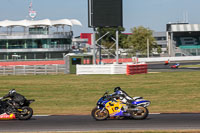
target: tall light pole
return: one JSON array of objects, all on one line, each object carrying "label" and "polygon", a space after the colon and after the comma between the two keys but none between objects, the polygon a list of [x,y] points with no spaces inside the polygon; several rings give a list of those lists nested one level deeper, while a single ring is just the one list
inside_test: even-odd
[{"label": "tall light pole", "polygon": [[147,58],[149,58],[149,50],[150,52],[149,47],[149,38],[147,38]]},{"label": "tall light pole", "polygon": [[93,51],[93,64],[96,65],[96,29],[94,27],[94,31],[92,35],[92,39]]},{"label": "tall light pole", "polygon": [[118,65],[119,61],[119,31],[117,29],[116,34],[116,62]]}]

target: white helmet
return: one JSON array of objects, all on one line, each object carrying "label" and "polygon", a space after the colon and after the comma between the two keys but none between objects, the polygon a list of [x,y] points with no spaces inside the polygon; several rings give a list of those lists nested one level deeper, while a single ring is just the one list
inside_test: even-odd
[{"label": "white helmet", "polygon": [[9,92],[9,94],[12,94],[16,92],[16,90],[15,89],[11,89]]}]

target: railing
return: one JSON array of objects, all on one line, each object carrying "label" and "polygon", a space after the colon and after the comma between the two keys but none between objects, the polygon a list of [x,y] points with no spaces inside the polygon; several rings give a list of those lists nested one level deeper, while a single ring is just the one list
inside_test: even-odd
[{"label": "railing", "polygon": [[180,53],[184,55],[185,56],[192,56],[192,54],[186,50],[179,48],[181,47],[176,47],[176,51],[174,52],[179,53]]},{"label": "railing", "polygon": [[62,35],[69,36],[73,36],[73,31],[69,31],[67,32],[63,31],[65,32],[50,31],[45,31],[47,32],[41,31],[29,31],[31,32],[27,31],[1,31],[0,34],[0,36],[14,36],[18,35],[16,36],[27,35]]},{"label": "railing", "polygon": [[177,47],[175,52],[178,53],[180,53],[185,56],[199,56],[200,54],[200,49],[198,48],[194,48],[182,49],[179,47]]},{"label": "railing", "polygon": [[200,49],[183,49],[181,50],[185,52],[183,53],[190,53],[189,57],[190,56],[199,56],[200,54]]},{"label": "railing", "polygon": [[65,65],[59,65],[55,64],[57,65],[41,65],[25,66],[27,65],[19,66],[0,66],[0,75],[41,75],[58,74],[64,74],[65,69]]}]

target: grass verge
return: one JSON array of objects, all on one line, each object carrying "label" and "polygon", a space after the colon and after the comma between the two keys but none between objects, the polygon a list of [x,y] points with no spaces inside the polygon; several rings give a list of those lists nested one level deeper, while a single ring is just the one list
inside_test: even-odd
[{"label": "grass verge", "polygon": [[200,65],[181,65],[180,68],[200,68]]},{"label": "grass verge", "polygon": [[[64,132],[62,130],[62,133],[195,133],[200,133],[200,130],[153,130],[145,131],[137,130],[139,131],[135,130],[133,131],[92,131],[88,132],[88,131],[72,132],[69,131],[69,132],[68,131]],[[55,132],[41,132],[44,133],[59,133],[59,131]],[[37,132],[29,132],[32,133],[39,133]]]}]

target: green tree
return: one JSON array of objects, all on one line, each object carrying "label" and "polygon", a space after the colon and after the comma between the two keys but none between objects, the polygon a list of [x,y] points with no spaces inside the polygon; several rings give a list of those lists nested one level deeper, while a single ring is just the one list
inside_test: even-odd
[{"label": "green tree", "polygon": [[[116,39],[116,30],[120,31],[119,32],[119,47],[123,47],[124,43],[124,39],[125,41],[127,36],[123,34],[120,34],[124,31],[126,30],[122,27],[117,27],[119,28],[98,28],[97,30],[99,34],[98,33],[97,38],[99,38],[108,32],[110,33],[107,35],[103,38],[102,37],[101,44],[107,48],[110,48],[115,42],[112,38]],[[115,45],[112,47],[115,48]]]},{"label": "green tree", "polygon": [[158,47],[157,43],[155,42],[155,38],[153,36],[153,31],[148,28],[142,27],[144,26],[138,26],[140,27],[135,27],[131,29],[132,33],[132,35],[129,35],[126,41],[127,45],[128,44],[130,51],[132,55],[136,55],[136,53],[140,53],[141,55],[146,56],[147,54],[147,39],[149,39],[149,51],[151,54],[153,49],[157,49]]},{"label": "green tree", "polygon": [[160,53],[162,52],[162,50],[160,46],[157,47],[157,52]]}]

